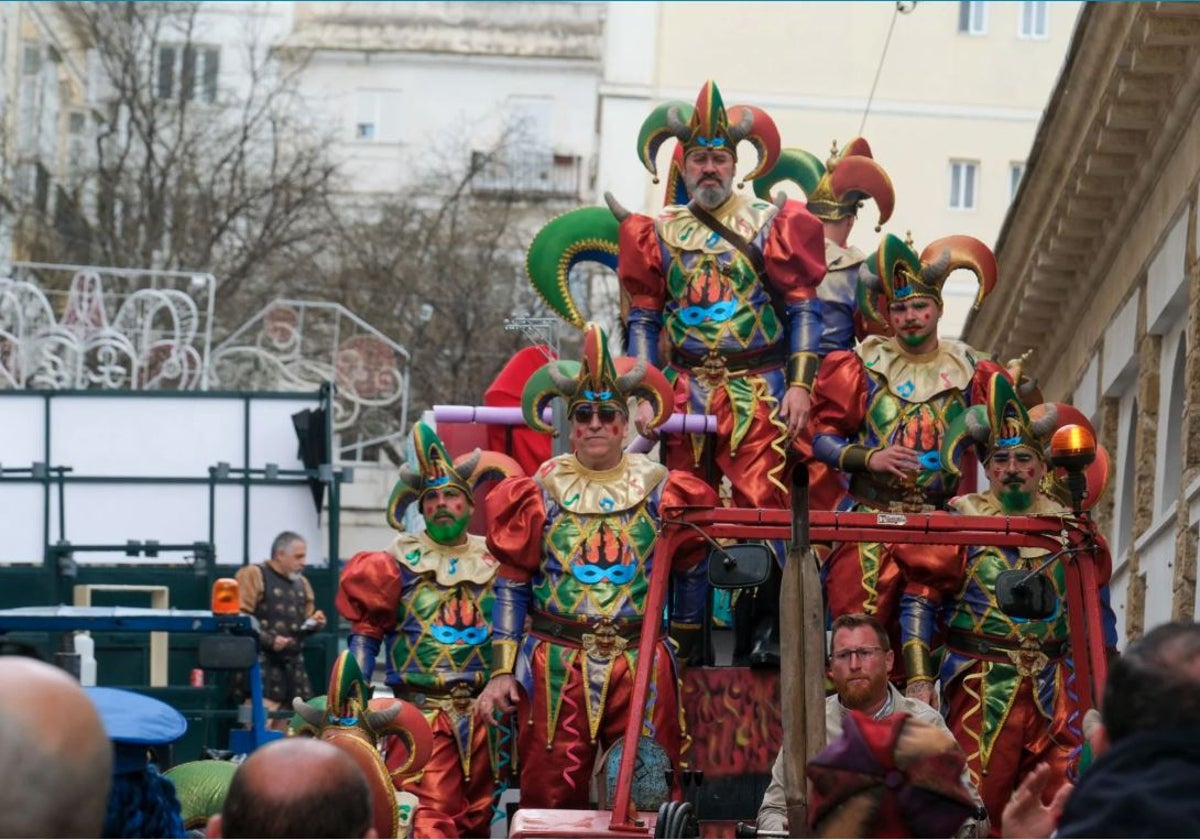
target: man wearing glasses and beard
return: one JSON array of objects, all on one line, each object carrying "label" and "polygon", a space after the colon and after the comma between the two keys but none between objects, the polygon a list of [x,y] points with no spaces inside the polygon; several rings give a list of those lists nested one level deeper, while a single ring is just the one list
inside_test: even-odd
[{"label": "man wearing glasses and beard", "polygon": [[[831,743],[842,734],[843,721],[849,710],[861,712],[878,720],[897,713],[905,713],[950,734],[939,712],[920,700],[904,696],[888,679],[894,658],[887,632],[875,618],[861,613],[840,615],[832,624],[828,675],[835,688],[835,693],[826,698],[826,741]],[[782,749],[772,768],[772,779],[766,791],[757,816],[758,831],[782,832],[787,829],[783,754]],[[987,836],[987,821],[969,820],[957,836]],[[964,768],[963,781],[981,809],[982,803]]]},{"label": "man wearing glasses and beard", "polygon": [[540,414],[553,397],[562,397],[567,407],[573,452],[550,459],[530,478],[509,478],[497,485],[488,499],[488,546],[501,564],[496,580],[492,677],[475,706],[480,722],[492,723],[493,713],[519,707],[521,808],[587,808],[590,780],[598,753],[622,739],[629,714],[642,716],[644,729],[677,769],[684,740],[675,655],[664,634],[657,639],[647,709],[631,709],[634,675],[653,564],[670,561],[676,577],[672,636],[680,623],[695,628],[705,605],[703,540],[697,536],[674,542],[674,556],[658,555],[659,523],[680,505],[716,505],[717,497],[709,486],[689,473],[672,471],[642,455],[623,452],[630,397],[640,397],[653,406],[655,427],[671,413],[671,388],[657,368],[630,358],[611,359],[603,330],[591,323],[585,331],[582,363],[552,361],[534,373],[525,389],[522,406],[528,425],[549,432]]}]

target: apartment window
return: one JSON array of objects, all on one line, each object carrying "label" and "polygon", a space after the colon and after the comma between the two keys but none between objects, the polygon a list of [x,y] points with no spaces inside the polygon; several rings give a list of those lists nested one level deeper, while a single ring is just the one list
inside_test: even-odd
[{"label": "apartment window", "polygon": [[40,45],[32,42],[27,42],[23,44],[22,60],[22,74],[28,76],[35,76],[40,72],[42,60],[42,53]]},{"label": "apartment window", "polygon": [[958,32],[973,35],[981,35],[986,34],[987,20],[987,4],[982,0],[961,0],[959,4],[959,11]]},{"label": "apartment window", "polygon": [[362,89],[355,91],[355,113],[353,139],[361,142],[395,143],[400,142],[401,91],[395,90]]},{"label": "apartment window", "polygon": [[975,161],[967,161],[955,160],[950,162],[950,180],[949,207],[953,209],[974,210],[977,204],[979,163]]},{"label": "apartment window", "polygon": [[1026,38],[1044,39],[1048,37],[1048,3],[1044,0],[1024,0],[1020,3],[1019,26],[1018,36]]},{"label": "apartment window", "polygon": [[1012,162],[1009,166],[1009,175],[1010,201],[1014,199],[1025,171],[1025,163],[1023,162]]},{"label": "apartment window", "polygon": [[158,50],[156,95],[159,100],[179,99],[185,101],[199,101],[210,103],[216,102],[220,52],[219,47],[189,44],[185,45],[161,45]]}]

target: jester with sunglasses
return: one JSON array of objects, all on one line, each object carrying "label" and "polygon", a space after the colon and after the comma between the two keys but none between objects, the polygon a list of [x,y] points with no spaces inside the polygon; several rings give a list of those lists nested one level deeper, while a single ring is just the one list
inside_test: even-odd
[{"label": "jester with sunglasses", "polygon": [[[1064,563],[1077,560],[1049,555],[1044,549],[989,546],[926,546],[920,554],[904,555],[907,582],[902,602],[903,651],[908,664],[908,694],[933,703],[933,681],[940,678],[947,722],[966,754],[969,769],[989,811],[994,831],[1000,831],[1003,807],[1021,780],[1043,762],[1051,768],[1044,796],[1047,802],[1066,781],[1083,742],[1081,712],[1073,704],[1074,657],[1088,654],[1070,649],[1065,594],[1067,590]],[[987,401],[970,407],[948,427],[942,446],[942,460],[949,465],[960,464],[962,450],[973,447],[979,452],[989,484],[987,491],[954,498],[950,510],[969,516],[1032,515],[1071,517],[1069,490],[1046,462],[1045,452],[1051,436],[1063,424],[1091,425],[1075,407],[1049,402],[1026,410],[1009,380],[998,373],[989,380]],[[1012,617],[999,607],[997,592],[1001,574],[1023,571],[1030,582],[1044,585],[1055,606],[1044,618]],[[1101,622],[1110,651],[1116,644],[1115,618],[1107,597],[1112,558],[1098,534],[1099,548],[1093,556],[1100,590]],[[1107,457],[1102,452],[1086,473],[1088,506],[1100,499],[1107,479]],[[945,633],[940,668],[935,668],[930,646]]]},{"label": "jester with sunglasses", "polygon": [[[492,656],[492,635],[489,622],[493,603],[493,582],[499,566],[487,549],[484,539],[466,532],[474,507],[473,491],[481,482],[522,474],[518,465],[504,454],[477,451],[452,462],[442,441],[428,425],[419,422],[412,431],[416,462],[403,464],[388,505],[388,523],[401,532],[387,550],[354,554],[342,575],[336,602],[340,614],[352,624],[348,647],[369,683],[380,647],[386,642],[387,682],[396,696],[419,705],[434,732],[433,754],[424,770],[397,783],[402,789],[417,796],[419,803],[413,819],[415,837],[489,837],[499,747],[492,729],[477,724],[472,705],[489,678]],[[404,512],[416,501],[427,526],[423,532],[404,532]]]},{"label": "jester with sunglasses", "polygon": [[653,407],[653,425],[659,425],[671,414],[671,389],[661,371],[641,360],[610,357],[604,332],[592,323],[585,330],[582,362],[551,361],[532,375],[522,396],[526,424],[543,432],[554,431],[542,421],[542,410],[557,396],[566,401],[573,452],[550,459],[530,478],[508,478],[495,487],[486,502],[489,516],[488,546],[502,565],[495,584],[493,675],[476,706],[482,720],[518,706],[521,807],[587,808],[590,782],[598,753],[622,740],[629,714],[641,715],[644,735],[677,767],[686,740],[674,649],[664,636],[655,644],[648,708],[630,709],[642,622],[646,614],[652,565],[669,561],[676,576],[670,635],[695,634],[706,606],[704,543],[698,538],[677,540],[672,558],[657,554],[662,520],[679,505],[716,505],[713,489],[687,472],[670,471],[643,455],[623,452],[630,398],[639,397]]}]

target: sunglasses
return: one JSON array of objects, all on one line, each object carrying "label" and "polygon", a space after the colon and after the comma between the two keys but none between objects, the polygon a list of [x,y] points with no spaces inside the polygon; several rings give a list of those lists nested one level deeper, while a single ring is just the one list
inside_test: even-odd
[{"label": "sunglasses", "polygon": [[585,425],[591,422],[593,416],[598,416],[601,423],[611,423],[615,421],[619,412],[617,408],[607,405],[595,406],[588,403],[583,403],[574,408],[571,415],[572,419],[577,423]]}]

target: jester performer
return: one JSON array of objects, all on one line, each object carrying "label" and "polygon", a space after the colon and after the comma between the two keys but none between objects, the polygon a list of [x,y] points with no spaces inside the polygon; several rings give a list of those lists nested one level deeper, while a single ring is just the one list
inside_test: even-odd
[{"label": "jester performer", "polygon": [[[785,445],[806,423],[822,325],[816,290],[825,272],[822,225],[796,201],[779,206],[733,194],[737,144],[746,139],[759,151],[759,163],[746,177],[751,179],[772,168],[779,153],[779,134],[768,114],[751,106],[725,107],[714,81],[702,87],[694,108],[678,102],[659,105],[643,125],[638,149],[643,165],[656,175],[656,153],[663,142],[674,136],[684,147],[683,178],[691,203],[665,207],[656,218],[629,214],[608,197],[620,222],[618,274],[622,289],[630,298],[629,339],[631,355],[657,364],[660,331],[664,330],[680,409],[719,417],[714,457],[717,469],[731,480],[735,504],[746,507],[785,507]],[[668,440],[666,465],[695,472],[701,468],[706,435]],[[642,432],[652,408],[641,404],[636,420]]]},{"label": "jester performer", "polygon": [[[996,262],[990,250],[980,241],[968,236],[950,236],[932,242],[919,256],[908,244],[889,234],[863,265],[860,277],[859,308],[868,318],[891,328],[892,336],[870,335],[855,350],[831,352],[823,362],[816,387],[811,428],[814,457],[849,475],[849,495],[843,507],[859,511],[921,512],[943,508],[957,487],[958,474],[947,471],[939,459],[945,427],[969,406],[983,402],[991,375],[1004,370],[961,341],[939,339],[937,330],[942,311],[941,285],[953,269],[968,268],[980,279],[976,306],[996,284]],[[878,543],[848,542],[835,545],[821,570],[830,617],[859,612],[874,615],[888,630],[895,648],[899,647],[899,600],[904,588],[895,554],[911,548]],[[893,671],[893,679],[902,679],[902,664]],[[879,299],[886,301],[886,310],[880,312]]]},{"label": "jester performer", "polygon": [[[993,834],[999,832],[1004,805],[1021,780],[1043,761],[1051,766],[1046,801],[1067,779],[1072,756],[1082,744],[1081,719],[1070,700],[1074,670],[1070,648],[1064,594],[1066,590],[1064,563],[1040,548],[928,546],[919,555],[905,556],[907,582],[902,606],[904,651],[908,672],[908,694],[932,702],[934,678],[940,676],[948,725],[967,755],[968,766],[992,819]],[[1044,450],[1053,432],[1065,422],[1087,424],[1081,413],[1069,406],[1049,402],[1026,411],[1005,375],[992,375],[986,403],[972,406],[949,426],[941,447],[944,463],[955,464],[963,447],[979,447],[990,489],[951,500],[952,511],[972,516],[1031,515],[1069,517],[1069,492],[1047,467]],[[1057,606],[1048,618],[1011,617],[1001,610],[996,596],[1000,574],[1016,570],[1028,572],[1046,584]],[[1111,650],[1116,644],[1115,617],[1109,607],[1107,588],[1112,558],[1098,534],[1099,545],[1094,558],[1106,644]],[[1088,498],[1093,504],[1102,492],[1107,470],[1107,459],[1098,460],[1088,476]],[[941,623],[947,633],[939,672],[934,666],[930,645]]]},{"label": "jester performer", "polygon": [[519,705],[521,808],[587,808],[590,780],[598,753],[622,739],[629,714],[642,716],[643,730],[676,769],[686,741],[674,651],[664,636],[656,642],[647,709],[630,709],[642,620],[646,616],[650,574],[655,562],[670,562],[676,575],[673,620],[695,628],[705,605],[703,542],[696,536],[672,541],[674,556],[657,556],[661,523],[678,505],[716,505],[716,492],[689,473],[669,470],[643,455],[622,452],[631,396],[651,404],[655,427],[670,415],[673,395],[663,373],[643,360],[609,357],[606,334],[595,324],[586,325],[582,363],[551,361],[533,375],[522,394],[526,424],[545,432],[541,411],[556,396],[566,401],[573,452],[549,459],[532,478],[510,478],[497,485],[488,498],[489,547],[502,564],[495,586],[493,677],[477,702],[477,713],[485,719]]},{"label": "jester performer", "polygon": [[[354,554],[341,577],[336,602],[340,614],[352,624],[348,646],[369,683],[382,642],[388,640],[386,681],[396,696],[420,706],[434,731],[434,752],[424,770],[398,782],[400,789],[416,794],[420,803],[414,816],[414,834],[423,837],[489,837],[497,744],[489,740],[489,727],[477,726],[471,707],[490,675],[492,644],[489,622],[493,603],[493,583],[500,564],[487,551],[484,538],[466,533],[474,506],[473,491],[482,481],[521,474],[520,468],[508,456],[478,450],[453,462],[437,434],[422,422],[412,429],[416,464],[404,464],[388,504],[388,523],[401,532],[387,550]],[[417,533],[404,532],[403,516],[411,503],[418,502],[427,530]]]},{"label": "jester performer", "polygon": [[[864,199],[874,198],[879,210],[879,229],[891,216],[895,201],[894,190],[887,172],[874,160],[869,144],[863,137],[856,137],[839,152],[835,141],[828,159],[823,165],[815,155],[800,149],[784,149],[773,170],[753,181],[757,196],[768,199],[771,190],[781,181],[791,180],[803,189],[807,198],[806,209],[821,221],[825,238],[826,275],[817,290],[824,326],[818,351],[821,358],[836,350],[849,350],[868,334],[869,327],[857,304],[859,270],[867,255],[848,242]],[[795,442],[803,461],[808,464],[810,508],[818,510],[834,510],[845,495],[844,475],[812,457],[810,431],[806,428]]]}]

